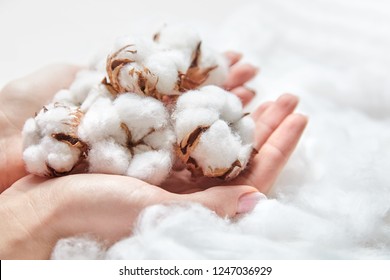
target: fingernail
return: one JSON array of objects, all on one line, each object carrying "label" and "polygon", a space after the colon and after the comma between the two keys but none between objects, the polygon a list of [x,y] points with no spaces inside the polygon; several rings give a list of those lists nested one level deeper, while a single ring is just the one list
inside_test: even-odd
[{"label": "fingernail", "polygon": [[239,214],[247,213],[253,210],[257,204],[260,200],[266,200],[267,198],[265,195],[259,192],[251,192],[253,193],[248,193],[243,195],[239,198],[237,212]]}]

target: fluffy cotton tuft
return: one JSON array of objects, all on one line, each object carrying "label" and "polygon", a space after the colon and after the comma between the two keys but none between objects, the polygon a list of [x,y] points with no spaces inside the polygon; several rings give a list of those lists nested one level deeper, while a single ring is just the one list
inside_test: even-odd
[{"label": "fluffy cotton tuft", "polygon": [[253,120],[245,116],[240,100],[234,95],[215,86],[206,86],[198,90],[194,90],[184,94],[178,99],[176,109],[174,116],[175,121],[174,125],[177,138],[177,143],[179,147],[179,155],[182,160],[190,169],[194,173],[198,173],[199,169],[203,175],[209,177],[220,177],[226,179],[232,179],[238,175],[246,166],[252,153],[253,133],[254,124]]},{"label": "fluffy cotton tuft", "polygon": [[105,82],[113,94],[132,92],[142,95],[152,96],[159,99],[165,96],[180,95],[184,92],[207,84],[222,85],[226,79],[228,71],[228,66],[227,59],[222,55],[203,44],[198,34],[190,29],[181,27],[166,27],[154,36],[154,41],[144,40],[137,38],[133,38],[121,39],[112,52],[107,61],[107,78]]}]

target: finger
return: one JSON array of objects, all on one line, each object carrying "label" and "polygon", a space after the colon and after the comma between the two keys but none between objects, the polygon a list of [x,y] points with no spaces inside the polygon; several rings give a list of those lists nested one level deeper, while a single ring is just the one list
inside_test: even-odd
[{"label": "finger", "polygon": [[[1,93],[1,104],[7,104],[7,106],[2,108],[3,112],[7,115],[11,115],[18,111],[21,107],[25,110],[25,116],[32,116],[45,104],[49,102],[54,94],[61,89],[68,88],[74,79],[76,74],[81,68],[79,66],[64,64],[55,64],[43,68],[27,76],[11,82],[4,87]],[[19,118],[15,124],[18,127],[22,127],[26,118]]]},{"label": "finger", "polygon": [[253,121],[257,121],[260,117],[274,102],[272,101],[268,101],[263,103],[251,114],[251,117],[255,120]]},{"label": "finger", "polygon": [[261,148],[258,154],[254,158],[251,164],[251,167],[248,174],[246,175],[249,182],[254,182],[258,190],[264,193],[267,193],[294,150],[307,124],[307,117],[299,114],[292,114],[285,119],[282,123],[269,138],[265,144]]},{"label": "finger", "polygon": [[239,97],[241,101],[244,106],[248,104],[254,97],[255,95],[255,91],[247,88],[243,86],[239,86],[231,90],[230,92],[234,94],[238,97]]},{"label": "finger", "polygon": [[241,86],[254,77],[258,72],[258,68],[250,64],[236,64],[231,67],[225,83],[224,86],[227,90],[230,90],[239,86]]},{"label": "finger", "polygon": [[287,116],[293,112],[296,107],[298,103],[298,99],[296,96],[289,94],[284,94],[276,100],[276,102],[269,106],[261,115],[256,122],[256,131],[254,147],[257,151],[265,143],[268,138]]},{"label": "finger", "polygon": [[200,203],[201,204],[215,212],[222,217],[232,217],[238,214],[242,214],[250,212],[256,205],[259,201],[266,198],[262,193],[260,193],[253,187],[245,185],[237,185],[233,186],[221,186],[213,187],[203,191],[182,195],[181,197],[188,201]]},{"label": "finger", "polygon": [[224,53],[224,54],[228,60],[229,64],[229,66],[231,66],[235,64],[242,58],[242,54],[237,52],[232,51],[228,51]]}]

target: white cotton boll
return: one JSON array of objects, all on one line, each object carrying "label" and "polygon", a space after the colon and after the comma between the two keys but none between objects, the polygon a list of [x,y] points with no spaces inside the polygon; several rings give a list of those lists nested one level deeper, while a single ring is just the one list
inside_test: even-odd
[{"label": "white cotton boll", "polygon": [[174,119],[175,117],[175,131],[177,138],[179,142],[190,133],[195,129],[200,126],[210,126],[219,119],[219,114],[215,110],[204,108],[194,108],[192,109],[188,109],[175,114]]},{"label": "white cotton boll", "polygon": [[136,61],[143,61],[149,56],[156,51],[156,47],[151,39],[141,38],[143,37],[129,36],[122,36],[117,39],[114,46],[112,54],[123,47],[129,46],[125,49],[130,51],[126,52],[122,52],[116,57],[121,58],[127,58]]},{"label": "white cotton boll", "polygon": [[[194,96],[190,97],[186,97],[185,94],[182,97],[186,104],[185,105],[179,104],[183,107],[190,107],[193,103],[192,107],[200,106],[204,107],[208,106],[216,108],[221,115],[221,118],[231,123],[235,122],[241,118],[243,114],[242,112],[243,108],[240,99],[235,95],[219,87],[212,85],[201,87],[199,91],[203,97],[199,97],[197,102],[196,91],[189,94]],[[186,99],[190,99],[187,101]]]},{"label": "white cotton boll", "polygon": [[[144,67],[140,65],[137,63],[128,63],[120,70],[119,77],[120,85],[128,92],[140,94],[143,94],[143,91],[139,85],[140,77],[139,73],[148,74],[144,71]],[[147,75],[151,77],[153,75]]]},{"label": "white cotton boll", "polygon": [[114,139],[111,138],[106,140],[92,144],[88,153],[88,160],[89,166],[88,171],[92,173],[118,174],[122,175],[125,174],[129,166],[130,162],[132,156],[127,147],[115,143]]},{"label": "white cotton boll", "polygon": [[227,58],[225,56],[210,48],[202,45],[202,54],[200,60],[199,67],[203,69],[203,68],[207,68],[217,66],[217,67],[210,72],[208,78],[202,85],[213,85],[222,86],[226,80],[229,72],[229,67]]},{"label": "white cotton boll", "polygon": [[157,34],[159,34],[157,42],[162,48],[177,49],[187,50],[191,52],[196,49],[197,45],[202,41],[198,33],[193,31],[193,28],[186,26],[166,26]]},{"label": "white cotton boll", "polygon": [[25,123],[22,131],[23,143],[23,147],[25,148],[32,145],[37,144],[39,143],[40,139],[40,134],[36,123],[34,118],[29,118]]},{"label": "white cotton boll", "polygon": [[162,103],[154,98],[141,96],[134,94],[121,94],[114,102],[115,108],[123,123],[125,123],[131,132],[133,141],[137,141],[153,130],[157,130],[168,125],[168,112]]},{"label": "white cotton boll", "polygon": [[217,168],[230,168],[233,162],[237,160],[237,156],[239,153],[241,146],[239,138],[233,134],[229,126],[224,121],[218,120],[205,132],[203,133],[197,146],[191,155],[201,167],[204,172]]},{"label": "white cotton boll", "polygon": [[144,153],[154,150],[149,146],[144,144],[140,144],[132,148],[133,154],[135,155]]},{"label": "white cotton boll", "polygon": [[251,116],[250,117],[249,115],[242,118],[232,125],[232,129],[239,135],[240,135],[242,143],[245,144],[249,144],[253,143],[254,139],[255,123]]},{"label": "white cotton boll", "polygon": [[42,139],[41,144],[42,149],[45,149],[47,153],[47,161],[46,161],[48,165],[59,173],[71,171],[76,164],[79,160],[80,155],[80,151],[78,148],[72,147],[67,144],[57,140],[49,136],[47,136]]},{"label": "white cotton boll", "polygon": [[95,101],[101,98],[105,98],[110,100],[113,101],[114,97],[107,89],[103,84],[100,84],[93,88],[92,88],[88,95],[80,107],[80,111],[84,112],[88,111],[91,106],[95,103]]},{"label": "white cotton boll", "polygon": [[243,115],[243,110],[242,103],[239,98],[235,95],[228,92],[226,92],[226,98],[225,103],[221,112],[221,118],[225,120],[230,123],[233,123],[239,120]]},{"label": "white cotton boll", "polygon": [[37,145],[28,146],[23,152],[23,159],[25,163],[26,168],[28,172],[42,176],[48,174],[47,171],[46,161],[47,157],[47,152],[44,147],[40,146],[42,145],[37,144]]},{"label": "white cotton boll", "polygon": [[151,151],[135,155],[132,160],[126,175],[133,177],[143,180],[151,184],[159,185],[168,175],[171,169],[172,165],[172,157],[170,152],[161,150],[159,151]]},{"label": "white cotton boll", "polygon": [[227,95],[225,91],[217,87],[211,86],[206,86],[196,90],[192,90],[185,93],[181,95],[177,101],[176,107],[176,111],[179,111],[191,108],[200,108],[198,107],[213,109],[217,111],[217,112],[221,112],[224,105],[225,101]]},{"label": "white cotton boll", "polygon": [[172,129],[170,127],[165,129],[156,131],[152,133],[144,138],[144,141],[146,144],[154,149],[158,149],[171,150],[176,140],[176,137]]},{"label": "white cotton boll", "polygon": [[50,135],[54,133],[71,133],[73,129],[71,124],[78,121],[76,115],[78,111],[78,107],[64,104],[56,103],[52,103],[45,106],[38,114],[35,119],[37,125],[41,131],[42,135]]},{"label": "white cotton boll", "polygon": [[121,127],[121,120],[117,113],[116,109],[113,105],[111,100],[107,98],[98,98],[89,109],[85,114],[79,126],[78,130],[78,134],[81,139],[89,143],[95,143],[107,138],[111,137],[115,139],[120,143],[124,144],[128,140],[125,131]]},{"label": "white cotton boll", "polygon": [[179,77],[179,71],[183,71],[183,69],[186,69],[187,64],[181,52],[175,51],[167,51],[165,52],[158,52],[152,55],[146,59],[145,63],[145,67],[149,69],[158,79],[156,87],[158,92],[168,95],[174,94],[178,94],[177,90],[175,90]]},{"label": "white cotton boll", "polygon": [[77,105],[81,105],[84,101],[91,90],[94,87],[102,81],[104,77],[104,74],[99,71],[91,70],[83,70],[78,72],[76,77],[74,81],[69,88],[70,91],[75,104]]},{"label": "white cotton boll", "polygon": [[61,89],[55,94],[52,101],[53,103],[58,102],[66,104],[76,105],[76,101],[75,103],[74,97],[69,89]]},{"label": "white cotton boll", "polygon": [[190,65],[191,61],[191,57],[187,55],[186,54],[186,53],[179,50],[173,49],[171,50],[169,50],[162,52],[162,56],[163,55],[171,60],[175,65],[177,69],[180,73],[185,73],[188,69]]},{"label": "white cotton boll", "polygon": [[241,164],[244,169],[247,164],[253,151],[253,145],[251,144],[247,144],[242,146],[237,157]]}]

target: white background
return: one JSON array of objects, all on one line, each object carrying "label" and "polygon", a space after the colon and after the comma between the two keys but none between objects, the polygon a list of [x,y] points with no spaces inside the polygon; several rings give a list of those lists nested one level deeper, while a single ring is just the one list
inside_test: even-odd
[{"label": "white background", "polygon": [[221,1],[199,0],[194,1],[182,0],[69,0],[0,0],[0,84],[28,73],[49,63],[56,62],[88,63],[95,54],[104,52],[118,36],[154,30],[165,23],[185,22],[209,29],[218,27],[225,19],[242,5],[246,1],[225,0]]}]

